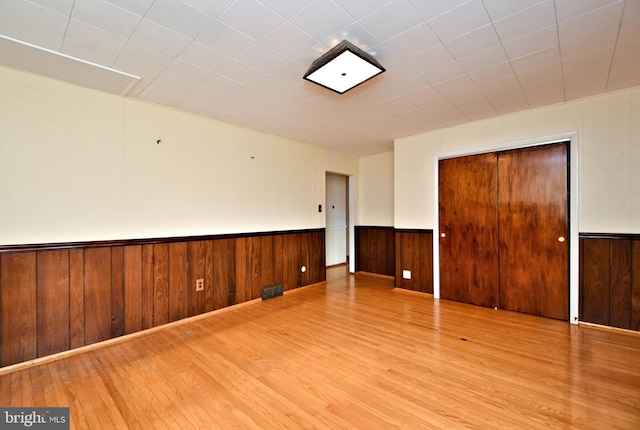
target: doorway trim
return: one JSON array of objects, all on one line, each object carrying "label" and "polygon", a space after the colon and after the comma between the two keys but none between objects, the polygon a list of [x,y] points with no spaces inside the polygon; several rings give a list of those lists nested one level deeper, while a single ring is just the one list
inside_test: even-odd
[{"label": "doorway trim", "polygon": [[570,154],[569,163],[569,263],[569,323],[578,325],[579,303],[579,233],[578,192],[578,131],[564,133],[515,141],[462,149],[434,154],[434,200],[433,257],[434,262],[433,266],[434,298],[439,299],[440,295],[439,216],[439,197],[438,193],[439,173],[439,160],[478,154],[538,146],[568,141]]}]

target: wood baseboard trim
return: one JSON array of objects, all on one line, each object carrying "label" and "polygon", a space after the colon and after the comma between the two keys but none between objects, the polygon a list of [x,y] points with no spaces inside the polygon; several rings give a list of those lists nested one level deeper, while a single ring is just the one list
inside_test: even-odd
[{"label": "wood baseboard trim", "polygon": [[389,281],[395,284],[395,277],[393,276],[386,275],[368,272],[358,271],[354,273],[355,276],[360,277],[376,278],[376,279]]},{"label": "wood baseboard trim", "polygon": [[579,321],[578,325],[586,328],[590,328],[598,330],[616,332],[630,335],[635,336],[640,336],[640,331],[638,331],[603,325],[594,323]]},{"label": "wood baseboard trim", "polygon": [[428,296],[427,297],[433,298],[433,294],[419,291],[411,290],[403,288],[395,287],[393,291],[394,293],[396,292],[404,294],[414,295],[422,297]]}]

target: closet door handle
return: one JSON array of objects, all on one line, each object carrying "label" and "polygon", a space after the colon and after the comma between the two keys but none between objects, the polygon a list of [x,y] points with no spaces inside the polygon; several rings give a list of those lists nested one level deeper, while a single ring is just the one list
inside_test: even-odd
[{"label": "closet door handle", "polygon": [[557,238],[558,242],[562,243],[566,242],[564,241],[566,240],[564,236],[560,236]]},{"label": "closet door handle", "polygon": [[445,234],[444,232],[440,234],[440,236],[441,238],[445,238],[446,236],[446,232]]}]

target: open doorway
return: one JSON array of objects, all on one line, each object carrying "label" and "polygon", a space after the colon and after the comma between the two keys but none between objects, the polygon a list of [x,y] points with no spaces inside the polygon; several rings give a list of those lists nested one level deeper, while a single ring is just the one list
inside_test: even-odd
[{"label": "open doorway", "polygon": [[349,217],[350,213],[349,202],[349,176],[326,172],[326,194],[325,198],[326,206],[325,216],[326,220],[325,238],[326,256],[326,264],[328,268],[337,267],[344,267],[345,273],[348,269],[350,249],[350,240]]}]

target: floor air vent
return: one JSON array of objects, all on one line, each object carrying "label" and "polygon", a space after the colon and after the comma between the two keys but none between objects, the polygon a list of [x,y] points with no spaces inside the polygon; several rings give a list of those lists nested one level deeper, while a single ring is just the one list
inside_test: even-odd
[{"label": "floor air vent", "polygon": [[266,300],[275,297],[282,296],[283,294],[283,288],[282,284],[278,284],[271,286],[262,288],[262,300]]}]

